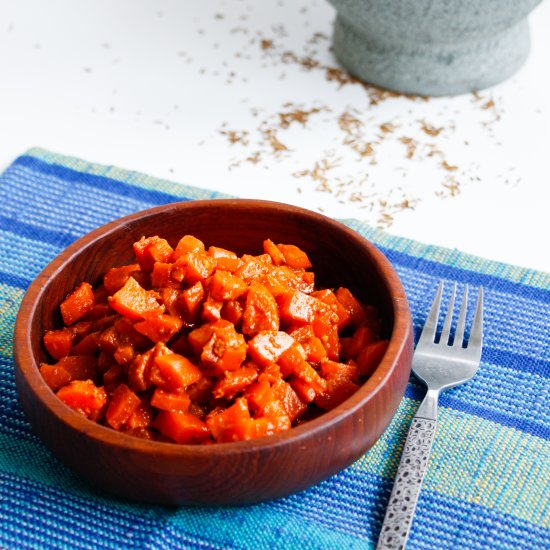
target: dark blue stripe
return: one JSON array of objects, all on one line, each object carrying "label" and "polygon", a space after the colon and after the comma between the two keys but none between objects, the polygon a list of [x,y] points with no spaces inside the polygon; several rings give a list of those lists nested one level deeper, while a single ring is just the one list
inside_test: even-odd
[{"label": "dark blue stripe", "polygon": [[433,275],[434,277],[462,281],[466,283],[475,282],[475,285],[481,285],[487,288],[492,288],[497,289],[502,292],[513,294],[546,303],[550,303],[550,290],[539,288],[518,282],[514,282],[496,275],[491,275],[446,264],[414,256],[382,246],[378,246],[398,271],[400,266],[408,269],[412,269]]},{"label": "dark blue stripe", "polygon": [[58,245],[63,248],[69,245],[80,236],[69,232],[52,230],[45,227],[32,224],[0,214],[0,230],[14,234],[25,238],[52,245]]},{"label": "dark blue stripe", "polygon": [[26,290],[30,285],[32,281],[28,279],[8,273],[0,271],[0,284],[5,284],[15,288],[20,288],[18,289]]},{"label": "dark blue stripe", "polygon": [[95,175],[75,170],[61,165],[49,163],[32,156],[23,155],[19,157],[14,161],[13,166],[22,166],[45,174],[54,176],[65,181],[72,182],[76,182],[128,197],[129,196],[145,200],[158,205],[176,201],[184,201],[189,199],[160,191],[152,189],[148,189],[103,176]]},{"label": "dark blue stripe", "polygon": [[[547,440],[550,439],[550,428],[541,423],[538,423],[534,421],[484,407],[470,402],[465,399],[458,399],[453,396],[453,391],[452,389],[442,393],[438,402],[442,406],[467,413],[499,424],[505,426],[519,430],[524,432]],[[426,390],[415,380],[411,378],[411,383],[408,384],[405,393],[405,397],[416,400],[421,401],[424,397]]]}]

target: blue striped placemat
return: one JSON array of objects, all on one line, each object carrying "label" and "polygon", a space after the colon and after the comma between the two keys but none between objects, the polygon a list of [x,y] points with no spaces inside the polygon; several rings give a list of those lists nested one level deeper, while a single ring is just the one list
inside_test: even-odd
[{"label": "blue striped placemat", "polygon": [[[287,498],[243,508],[169,508],[131,504],[97,492],[60,464],[32,433],[19,404],[13,374],[12,334],[17,311],[25,289],[46,264],[71,242],[101,224],[127,214],[167,202],[221,197],[215,193],[112,167],[92,164],[35,148],[17,159],[0,177],[0,435],[0,548],[111,548],[134,547],[157,548],[367,548],[375,546],[407,429],[424,390],[412,379],[397,414],[379,442],[351,467],[308,491]],[[471,382],[441,396],[439,428],[409,543],[409,548],[550,548],[550,275],[388,235],[354,219],[344,222],[377,244],[395,266],[407,291],[417,334],[421,327],[440,278],[485,287],[485,344],[480,371]]]}]

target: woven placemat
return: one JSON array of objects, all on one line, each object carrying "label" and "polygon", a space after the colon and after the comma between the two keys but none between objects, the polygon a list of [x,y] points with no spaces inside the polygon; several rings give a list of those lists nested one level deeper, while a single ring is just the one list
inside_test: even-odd
[{"label": "woven placemat", "polygon": [[[378,443],[352,466],[314,488],[290,497],[253,506],[238,508],[169,508],[131,504],[96,491],[59,463],[33,434],[20,406],[14,382],[12,336],[15,319],[23,294],[34,277],[68,244],[99,225],[127,214],[167,202],[220,197],[220,194],[35,149],[16,159],[0,177],[0,435],[0,548],[108,548],[135,547],[158,548],[366,548],[375,546],[407,429],[424,391],[412,378],[396,416]],[[409,541],[409,548],[550,548],[550,275],[483,259],[452,250],[391,236],[354,219],[345,223],[374,242],[385,253],[398,272],[407,291],[417,335],[423,323],[439,279],[485,287],[485,343],[480,371],[471,382],[442,395],[438,432]]]}]

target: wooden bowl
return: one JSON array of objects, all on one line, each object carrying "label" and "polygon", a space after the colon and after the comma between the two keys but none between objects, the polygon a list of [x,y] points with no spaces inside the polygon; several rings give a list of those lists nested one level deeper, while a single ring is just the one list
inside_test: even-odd
[{"label": "wooden bowl", "polygon": [[[60,460],[94,485],[114,494],[136,501],[164,504],[226,505],[251,503],[286,496],[316,484],[350,465],[377,441],[391,420],[403,396],[410,372],[413,346],[412,326],[408,304],[401,282],[385,256],[369,242],[342,224],[316,213],[279,203],[249,200],[214,200],[177,203],[146,210],[107,224],[76,241],[50,263],[31,285],[24,297],[15,327],[15,376],[22,406],[35,432]],[[144,440],[121,433],[88,420],[62,403],[45,383],[38,370],[39,363],[48,360],[42,341],[43,331],[61,326],[58,305],[71,290],[83,280],[96,285],[109,267],[130,263],[133,256],[132,244],[142,236],[158,235],[175,242],[185,234],[193,234],[206,243],[228,248],[240,253],[261,253],[263,239],[296,244],[304,249],[312,260],[317,282],[327,286],[346,285],[361,298],[375,304],[382,313],[384,334],[391,339],[388,349],[376,371],[356,393],[335,409],[286,432],[254,440],[203,446],[182,445]]]}]

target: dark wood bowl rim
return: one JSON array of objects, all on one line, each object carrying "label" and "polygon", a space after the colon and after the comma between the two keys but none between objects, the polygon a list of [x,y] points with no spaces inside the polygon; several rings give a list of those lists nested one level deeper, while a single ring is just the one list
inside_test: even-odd
[{"label": "dark wood bowl rim", "polygon": [[[110,222],[92,231],[71,244],[46,266],[29,287],[23,299],[16,322],[14,335],[14,357],[19,369],[34,393],[60,421],[96,440],[108,445],[155,455],[175,458],[179,456],[194,457],[248,453],[252,451],[273,449],[291,442],[296,443],[303,439],[319,436],[329,427],[339,423],[366,405],[387,382],[398,365],[398,359],[404,351],[412,324],[406,295],[400,280],[387,258],[369,241],[343,224],[321,214],[302,208],[278,202],[247,199],[214,199],[172,203],[141,211]],[[291,214],[313,218],[333,227],[335,231],[346,233],[350,239],[361,242],[368,250],[379,270],[379,274],[384,274],[384,282],[389,292],[394,313],[394,323],[387,352],[375,372],[359,390],[342,404],[314,419],[285,432],[252,440],[229,443],[218,443],[211,445],[189,445],[145,440],[119,432],[91,421],[71,409],[61,402],[46,384],[39,372],[37,362],[32,352],[31,329],[37,306],[42,297],[44,284],[63,270],[67,262],[100,239],[142,218],[173,210],[184,210],[210,206],[214,204],[228,208],[252,209],[258,207],[281,210]]]}]

